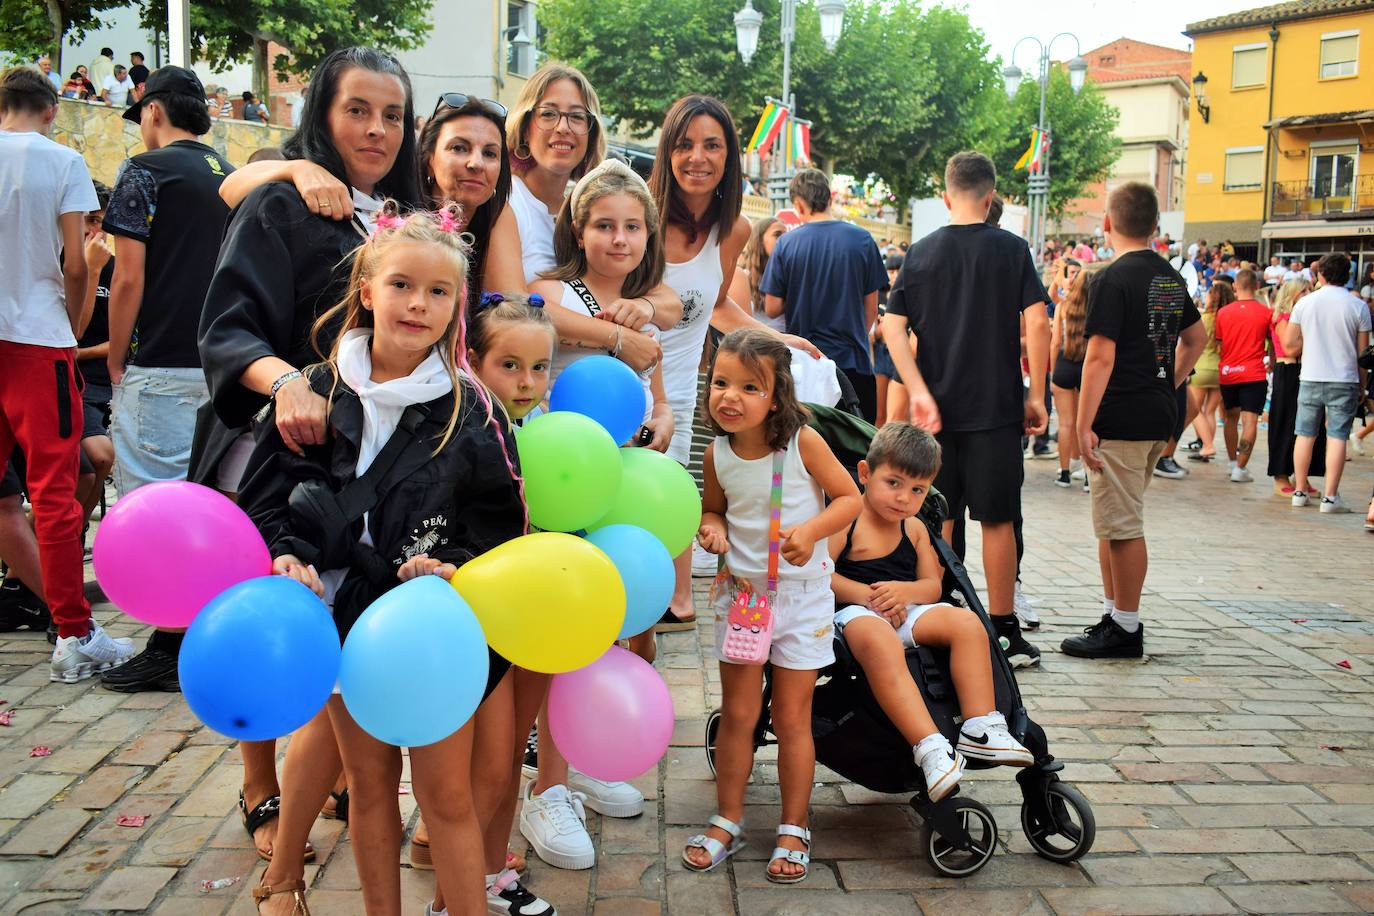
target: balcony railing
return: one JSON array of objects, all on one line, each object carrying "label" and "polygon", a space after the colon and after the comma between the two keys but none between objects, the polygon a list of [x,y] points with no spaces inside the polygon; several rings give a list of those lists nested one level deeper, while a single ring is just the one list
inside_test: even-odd
[{"label": "balcony railing", "polygon": [[1275,220],[1290,220],[1359,217],[1374,216],[1374,174],[1357,176],[1353,181],[1334,188],[1331,182],[1293,181],[1275,182],[1271,184],[1271,198],[1270,219]]}]

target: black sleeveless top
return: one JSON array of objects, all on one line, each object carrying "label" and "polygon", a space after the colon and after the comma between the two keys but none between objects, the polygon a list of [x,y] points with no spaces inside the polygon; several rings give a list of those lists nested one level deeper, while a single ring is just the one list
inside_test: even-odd
[{"label": "black sleeveless top", "polygon": [[[852,545],[852,536],[858,519],[847,530],[845,545],[835,562],[835,573],[858,583],[868,585],[884,581],[914,581],[917,568],[917,552],[914,544],[906,533],[904,521],[901,526],[901,536],[897,545],[890,553],[882,557],[862,560],[851,559],[849,555]],[[848,605],[837,600],[837,608]]]}]

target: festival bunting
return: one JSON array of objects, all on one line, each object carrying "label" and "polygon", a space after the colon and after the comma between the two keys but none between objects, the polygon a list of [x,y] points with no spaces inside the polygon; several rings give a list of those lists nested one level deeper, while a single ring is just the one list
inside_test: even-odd
[{"label": "festival bunting", "polygon": [[1048,131],[1037,128],[1031,130],[1031,140],[1026,150],[1018,160],[1013,168],[1017,169],[1027,168],[1032,172],[1038,172],[1043,168],[1049,143]]},{"label": "festival bunting", "polygon": [[762,155],[766,155],[769,148],[778,134],[788,115],[787,109],[770,101],[766,105],[754,132],[745,150],[746,154],[757,150]]}]

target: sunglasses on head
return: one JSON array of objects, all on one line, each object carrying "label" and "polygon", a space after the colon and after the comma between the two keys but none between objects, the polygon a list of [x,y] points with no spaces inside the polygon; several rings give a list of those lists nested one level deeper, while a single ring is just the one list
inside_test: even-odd
[{"label": "sunglasses on head", "polygon": [[508,113],[508,109],[500,103],[490,99],[479,98],[458,92],[447,92],[441,94],[434,110],[435,115],[443,108],[457,109],[475,103],[484,111],[504,121]]}]

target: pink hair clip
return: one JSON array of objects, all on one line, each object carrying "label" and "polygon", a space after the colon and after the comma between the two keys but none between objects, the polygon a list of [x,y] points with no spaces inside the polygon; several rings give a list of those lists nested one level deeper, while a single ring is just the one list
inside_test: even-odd
[{"label": "pink hair clip", "polygon": [[398,215],[391,215],[384,213],[377,215],[375,220],[374,233],[384,230],[396,229],[404,225],[405,219]]},{"label": "pink hair clip", "polygon": [[459,220],[455,217],[451,211],[447,209],[439,210],[438,219],[439,230],[448,233],[455,233],[462,231],[462,226]]}]

